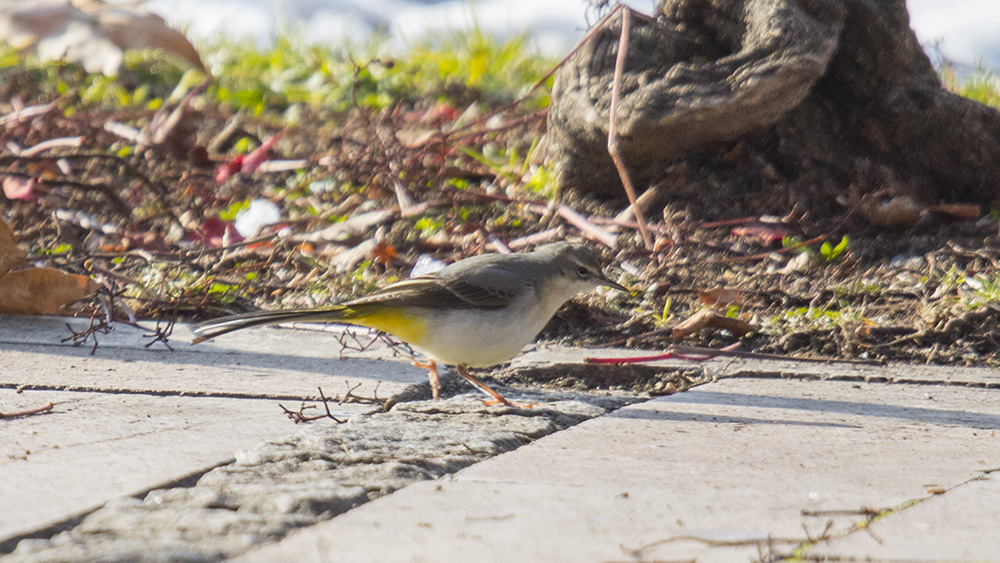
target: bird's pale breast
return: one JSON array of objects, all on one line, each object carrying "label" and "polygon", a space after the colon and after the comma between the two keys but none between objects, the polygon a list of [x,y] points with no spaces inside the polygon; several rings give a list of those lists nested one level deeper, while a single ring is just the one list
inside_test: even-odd
[{"label": "bird's pale breast", "polygon": [[472,367],[484,367],[506,362],[531,343],[555,312],[553,308],[540,305],[536,294],[532,291],[517,299],[509,308],[488,311],[471,309],[427,311],[427,323],[423,338],[409,342],[421,352],[441,363],[456,365],[462,364]]}]

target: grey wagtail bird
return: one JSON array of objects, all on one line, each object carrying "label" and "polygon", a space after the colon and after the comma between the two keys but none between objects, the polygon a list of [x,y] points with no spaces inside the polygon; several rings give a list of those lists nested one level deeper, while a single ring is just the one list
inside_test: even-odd
[{"label": "grey wagtail bird", "polygon": [[427,368],[434,398],[440,397],[437,363],[454,365],[458,374],[494,399],[493,403],[516,406],[468,373],[468,367],[485,367],[506,362],[532,341],[564,303],[578,294],[604,286],[629,291],[605,275],[596,254],[586,246],[559,241],[528,253],[478,255],[458,261],[432,274],[416,277],[390,285],[367,296],[340,304],[315,308],[257,312],[221,318],[199,324],[193,330],[201,335],[193,340],[194,344],[243,328],[293,321],[341,323],[373,328],[395,336],[426,356],[430,362],[416,365]]}]

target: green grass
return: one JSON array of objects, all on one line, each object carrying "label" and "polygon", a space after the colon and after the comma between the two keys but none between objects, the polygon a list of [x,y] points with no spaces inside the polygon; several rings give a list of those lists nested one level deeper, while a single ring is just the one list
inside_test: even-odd
[{"label": "green grass", "polygon": [[[269,48],[223,41],[198,47],[215,80],[207,92],[209,101],[252,114],[285,112],[299,103],[339,111],[356,106],[378,109],[430,100],[462,107],[476,101],[495,106],[517,99],[545,74],[554,62],[534,53],[526,36],[500,42],[476,30],[446,36],[435,43],[425,42],[411,45],[400,52],[392,52],[384,37],[375,36],[368,43],[336,47],[312,45],[288,35],[279,37]],[[197,70],[185,70],[173,59],[153,51],[128,52],[122,73],[116,77],[88,74],[75,65],[42,62],[0,44],[0,81],[7,83],[6,93],[30,99],[57,92],[84,106],[125,107],[158,107],[166,99],[178,99],[205,78]],[[535,94],[525,106],[530,109],[548,105],[547,91]]]},{"label": "green grass", "polygon": [[951,66],[947,65],[940,70],[943,85],[948,89],[962,96],[996,108],[1000,109],[1000,78],[993,72],[978,65],[972,72],[960,77]]},{"label": "green grass", "polygon": [[798,237],[792,236],[787,236],[782,239],[782,247],[786,249],[793,249],[797,253],[806,253],[811,255],[815,258],[817,263],[824,264],[831,264],[839,260],[848,249],[850,241],[848,236],[844,235],[841,240],[835,246],[828,242],[823,242],[818,252],[807,246],[802,246],[802,242]]},{"label": "green grass", "polygon": [[[500,43],[476,30],[468,33],[450,35],[437,44],[419,43],[401,53],[394,53],[386,46],[384,38],[375,37],[368,44],[336,48],[304,44],[289,37],[280,37],[270,49],[260,51],[253,47],[237,45],[209,47],[206,57],[218,79],[218,86],[212,91],[219,101],[237,108],[258,112],[303,103],[341,110],[357,105],[378,110],[399,103],[411,103],[430,98],[439,102],[466,105],[473,101],[484,101],[494,105],[509,102],[523,95],[552,66],[550,61],[531,52],[524,36]],[[536,106],[545,106],[549,101],[543,93],[530,102]]]}]

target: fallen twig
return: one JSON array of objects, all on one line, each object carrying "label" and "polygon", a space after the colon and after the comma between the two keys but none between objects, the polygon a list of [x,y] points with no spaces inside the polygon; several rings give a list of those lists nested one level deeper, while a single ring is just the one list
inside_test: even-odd
[{"label": "fallen twig", "polygon": [[20,108],[13,111],[0,117],[0,126],[5,126],[10,123],[21,121],[28,118],[33,117],[47,113],[56,108],[56,101],[48,103],[25,107]]},{"label": "fallen twig", "polygon": [[143,346],[148,349],[157,342],[162,343],[168,350],[173,351],[173,349],[169,343],[169,338],[172,334],[173,329],[177,320],[177,309],[175,306],[173,318],[168,321],[166,327],[160,327],[160,321],[157,321],[152,334],[144,334],[143,337],[152,339],[147,343]]},{"label": "fallen twig", "polygon": [[291,411],[279,403],[279,407],[283,410],[286,415],[297,424],[302,423],[306,423],[323,418],[329,418],[340,424],[346,423],[346,420],[341,420],[331,414],[328,403],[330,400],[324,395],[321,387],[317,387],[325,410],[325,414],[310,416],[305,414],[305,410],[317,408],[315,405],[306,405],[304,400],[297,411]]},{"label": "fallen twig", "polygon": [[[510,129],[543,119],[547,116],[548,108],[545,108],[524,116],[513,118],[492,126],[485,130],[479,129],[459,134],[451,133],[447,135],[447,140],[450,142],[460,141],[489,133],[494,133]],[[438,136],[433,136],[421,144],[425,145],[430,144],[430,142]],[[518,101],[524,101],[523,97]],[[494,112],[489,115],[495,115]]]},{"label": "fallen twig", "polygon": [[581,230],[585,236],[598,241],[613,249],[618,247],[617,236],[588,221],[587,218],[565,204],[560,204],[557,209],[557,213],[567,221]]},{"label": "fallen twig", "polygon": [[627,549],[622,545],[622,550],[639,560],[645,560],[645,552],[653,548],[676,542],[685,541],[699,542],[705,545],[717,547],[734,547],[759,545],[763,543],[771,544],[778,543],[797,545],[804,541],[800,538],[777,538],[771,537],[755,539],[727,540],[720,540],[693,535],[680,535],[674,536],[648,544],[632,550]]},{"label": "fallen twig", "polygon": [[60,341],[67,342],[72,341],[73,346],[78,346],[92,339],[93,344],[90,355],[94,355],[98,346],[97,334],[108,334],[112,329],[106,319],[100,316],[99,310],[95,310],[91,316],[89,326],[84,330],[76,332],[69,323],[65,324],[72,334]]},{"label": "fallen twig", "polygon": [[377,392],[381,382],[377,381],[375,386],[372,397],[367,397],[356,395],[353,392],[363,384],[361,383],[357,383],[353,386],[350,385],[344,397],[338,400],[338,404],[352,403],[371,404],[384,405],[385,399],[378,399]]},{"label": "fallen twig", "polygon": [[530,246],[535,246],[550,243],[564,238],[563,228],[557,227],[529,235],[524,236],[510,241],[507,245],[511,250],[518,250]]},{"label": "fallen twig", "polygon": [[728,264],[758,260],[764,259],[775,254],[785,254],[808,246],[820,242],[826,241],[829,237],[828,235],[821,235],[811,239],[792,245],[771,251],[745,256],[733,257],[715,260],[709,260],[703,263],[708,264],[719,263]]},{"label": "fallen twig", "polygon": [[24,156],[26,157],[38,155],[38,154],[54,148],[76,148],[82,145],[83,139],[82,135],[73,137],[66,137],[50,139],[41,142],[20,152],[18,156]]},{"label": "fallen twig", "polygon": [[98,152],[85,152],[64,153],[56,155],[23,154],[17,155],[0,155],[0,165],[7,165],[25,162],[45,162],[57,159],[71,161],[82,161],[86,162],[92,160],[111,161],[127,175],[139,180],[152,189],[159,197],[169,194],[169,189],[161,183],[152,180],[124,158],[117,155]]},{"label": "fallen twig", "polygon": [[7,419],[31,416],[34,415],[48,413],[54,408],[54,404],[51,401],[42,406],[8,413],[0,412],[0,419]]},{"label": "fallen twig", "polygon": [[279,404],[284,413],[297,424],[306,423],[323,418],[329,418],[340,424],[347,422],[332,415],[329,407],[329,401],[335,401],[341,405],[350,403],[357,404],[371,404],[378,405],[381,411],[386,411],[392,406],[393,402],[392,398],[383,399],[379,398],[377,393],[381,382],[377,382],[371,397],[355,395],[354,391],[360,387],[360,382],[352,386],[346,381],[347,390],[343,397],[326,398],[320,386],[318,390],[326,414],[312,415],[305,414],[307,409],[315,409],[316,405],[307,405],[304,399],[298,411],[293,411]]}]

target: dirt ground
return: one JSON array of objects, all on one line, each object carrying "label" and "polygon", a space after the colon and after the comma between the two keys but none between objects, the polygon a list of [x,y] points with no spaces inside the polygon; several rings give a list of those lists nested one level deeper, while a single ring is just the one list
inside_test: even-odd
[{"label": "dirt ground", "polygon": [[[344,300],[405,276],[423,254],[445,261],[500,248],[523,250],[552,240],[614,238],[616,248],[591,240],[602,251],[612,276],[636,290],[630,295],[610,292],[574,301],[559,313],[541,336],[586,344],[663,348],[675,344],[716,348],[738,344],[741,351],[800,356],[984,366],[1000,366],[1000,226],[987,209],[968,219],[926,210],[915,223],[895,230],[874,226],[849,198],[849,185],[786,178],[744,146],[717,147],[672,170],[647,215],[653,244],[645,248],[632,220],[617,218],[625,201],[597,201],[565,191],[553,202],[526,184],[535,169],[507,157],[517,148],[524,154],[544,128],[543,114],[507,115],[504,128],[472,126],[455,135],[452,123],[427,120],[435,105],[379,112],[315,113],[286,130],[267,117],[251,118],[201,104],[182,111],[168,130],[154,128],[171,111],[82,109],[70,113],[57,101],[50,110],[7,123],[0,131],[2,178],[37,179],[31,198],[0,198],[2,215],[32,252],[31,263],[94,276],[105,288],[75,313],[93,318],[95,331],[110,317],[121,323],[134,318],[197,320],[250,309],[300,306]],[[303,160],[291,170],[239,172],[220,180],[219,170],[235,161],[229,148],[245,137],[255,146],[280,133],[267,161]],[[245,239],[234,234],[232,219],[251,200],[263,199],[279,207],[282,220]],[[739,322],[740,330],[710,326],[677,338],[676,327],[705,308]],[[139,151],[111,123],[128,125],[161,139]],[[10,150],[78,135],[80,144],[26,153]],[[413,143],[414,126],[426,139]],[[713,159],[726,163],[723,168],[706,166]],[[719,288],[735,289],[715,300]],[[48,103],[43,96],[22,105]],[[839,255],[829,251],[843,241]]]}]

